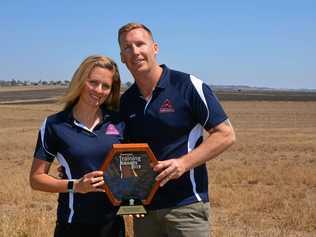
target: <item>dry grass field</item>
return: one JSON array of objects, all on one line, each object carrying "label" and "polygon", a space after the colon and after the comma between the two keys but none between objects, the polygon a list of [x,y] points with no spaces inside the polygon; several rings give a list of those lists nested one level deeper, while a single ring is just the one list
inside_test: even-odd
[{"label": "dry grass field", "polygon": [[[228,101],[224,101],[223,105],[229,114],[237,134],[237,143],[228,151],[216,159],[208,163],[210,185],[211,207],[211,231],[213,237],[241,237],[254,236],[259,237],[282,236],[312,237],[316,235],[316,102]],[[36,237],[51,236],[54,226],[56,202],[56,195],[33,191],[29,187],[28,176],[37,135],[37,131],[44,117],[59,110],[62,106],[53,104],[17,104],[13,105],[0,105],[0,227],[0,237]],[[127,236],[132,236],[130,229]]]}]

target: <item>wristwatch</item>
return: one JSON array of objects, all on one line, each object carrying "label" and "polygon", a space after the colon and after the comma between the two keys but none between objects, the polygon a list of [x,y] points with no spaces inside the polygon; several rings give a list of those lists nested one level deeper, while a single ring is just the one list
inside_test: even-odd
[{"label": "wristwatch", "polygon": [[74,193],[74,181],[72,180],[68,180],[67,189],[68,192],[70,193]]}]

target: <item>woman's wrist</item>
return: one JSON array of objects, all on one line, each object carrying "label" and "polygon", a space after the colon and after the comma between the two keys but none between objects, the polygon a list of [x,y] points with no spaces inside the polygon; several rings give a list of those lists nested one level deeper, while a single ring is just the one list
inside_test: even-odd
[{"label": "woman's wrist", "polygon": [[79,192],[79,187],[78,189],[79,181],[80,180],[74,179],[70,179],[72,180],[68,180],[67,187],[67,192],[74,193]]},{"label": "woman's wrist", "polygon": [[74,181],[74,192],[76,193],[80,193],[80,185],[79,187],[80,183],[80,181],[81,180],[77,179],[72,180]]}]

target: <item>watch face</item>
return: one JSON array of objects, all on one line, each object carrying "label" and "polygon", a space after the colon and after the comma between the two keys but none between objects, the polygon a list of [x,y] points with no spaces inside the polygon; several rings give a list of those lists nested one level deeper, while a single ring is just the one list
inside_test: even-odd
[{"label": "watch face", "polygon": [[74,186],[74,182],[71,180],[69,180],[68,183],[67,187],[68,191],[69,192],[73,192],[74,190],[73,191]]}]

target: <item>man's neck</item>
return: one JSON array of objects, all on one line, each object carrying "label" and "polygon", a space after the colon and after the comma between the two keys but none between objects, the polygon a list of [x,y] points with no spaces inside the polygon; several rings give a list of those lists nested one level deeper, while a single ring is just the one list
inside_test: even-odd
[{"label": "man's neck", "polygon": [[143,73],[138,75],[133,75],[136,83],[138,87],[140,92],[145,99],[149,99],[151,97],[152,93],[156,86],[162,74],[163,70],[158,64],[154,69],[148,72]]}]

